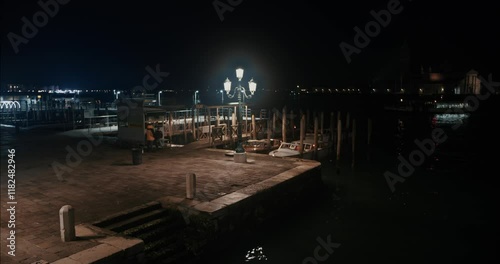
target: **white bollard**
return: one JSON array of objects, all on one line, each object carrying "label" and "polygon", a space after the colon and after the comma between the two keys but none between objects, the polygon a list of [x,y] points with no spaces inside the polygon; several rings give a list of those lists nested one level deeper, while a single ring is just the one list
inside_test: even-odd
[{"label": "white bollard", "polygon": [[186,176],[186,198],[191,199],[193,199],[195,195],[196,189],[196,175],[193,173],[188,173]]},{"label": "white bollard", "polygon": [[60,225],[61,238],[63,242],[66,242],[75,240],[76,236],[75,235],[75,226],[74,209],[69,205],[63,205],[59,211]]}]

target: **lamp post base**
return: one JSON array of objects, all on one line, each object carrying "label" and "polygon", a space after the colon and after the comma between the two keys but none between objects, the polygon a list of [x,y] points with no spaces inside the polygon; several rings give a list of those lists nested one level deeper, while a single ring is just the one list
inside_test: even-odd
[{"label": "lamp post base", "polygon": [[244,152],[242,153],[234,153],[234,162],[237,163],[246,163],[247,161],[246,157],[246,153]]}]

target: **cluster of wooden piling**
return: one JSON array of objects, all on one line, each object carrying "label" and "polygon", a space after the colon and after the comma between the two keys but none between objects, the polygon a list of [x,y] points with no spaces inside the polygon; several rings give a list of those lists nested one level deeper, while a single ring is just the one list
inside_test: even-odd
[{"label": "cluster of wooden piling", "polygon": [[[318,146],[319,141],[328,142],[328,151],[335,155],[338,162],[344,154],[345,155],[343,151],[350,150],[346,154],[352,157],[352,165],[353,167],[358,143],[358,123],[360,118],[347,111],[343,116],[341,111],[334,112],[330,112],[329,128],[325,128],[325,112],[312,112],[308,110],[304,111],[299,111],[299,115],[295,115],[293,110],[287,111],[286,105],[281,111],[274,109],[271,111],[263,111],[272,114],[264,117],[260,115],[258,121],[254,113],[251,116],[251,125],[248,127],[245,119],[244,130],[242,132],[243,138],[260,139],[267,138],[269,145],[271,139],[279,139],[284,142],[298,140],[302,147],[307,134],[313,134],[314,146]],[[371,145],[372,129],[372,118],[363,118],[366,123],[367,146]],[[233,129],[237,129],[236,111],[233,111],[232,116],[225,124]],[[218,108],[217,107],[215,126],[219,126],[221,122]],[[298,117],[300,124],[300,135],[296,135],[296,129],[295,124]],[[235,132],[225,131],[225,135],[234,141]],[[207,116],[204,120],[210,120],[202,125],[209,125],[212,130],[212,125],[211,117]],[[194,117],[192,127],[196,126]],[[209,136],[208,140],[215,140]],[[257,132],[266,132],[264,135]],[[276,133],[281,128],[280,134]],[[302,154],[304,149],[300,149]],[[185,130],[185,137],[187,137]]]}]

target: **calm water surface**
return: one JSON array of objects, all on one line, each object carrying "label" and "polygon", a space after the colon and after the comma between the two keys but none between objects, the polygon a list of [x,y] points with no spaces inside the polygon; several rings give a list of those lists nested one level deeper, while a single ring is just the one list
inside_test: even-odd
[{"label": "calm water surface", "polygon": [[[358,124],[358,145],[353,168],[351,154],[347,152],[338,164],[334,156],[322,161],[322,180],[325,187],[313,195],[312,200],[294,205],[294,209],[265,223],[258,229],[242,233],[224,252],[209,252],[200,259],[199,263],[367,263],[485,263],[491,257],[496,258],[494,245],[489,238],[493,235],[496,206],[492,184],[487,178],[494,177],[488,170],[490,160],[484,158],[483,152],[488,148],[488,143],[481,143],[477,138],[488,125],[489,117],[478,115],[473,119],[463,116],[437,117],[433,125],[433,115],[418,115],[395,113],[388,113],[382,117],[374,120],[373,143],[369,149],[366,143],[365,125]],[[437,146],[433,154],[425,157],[423,164],[401,182],[395,184],[395,191],[391,192],[383,173],[390,171],[397,174],[400,154],[408,160],[412,152],[419,149],[413,141],[429,139],[434,128],[440,128],[446,137],[445,141]],[[398,129],[399,120],[403,125],[403,129]],[[328,249],[324,248],[325,243],[330,245]],[[478,124],[488,124],[482,127]]]}]

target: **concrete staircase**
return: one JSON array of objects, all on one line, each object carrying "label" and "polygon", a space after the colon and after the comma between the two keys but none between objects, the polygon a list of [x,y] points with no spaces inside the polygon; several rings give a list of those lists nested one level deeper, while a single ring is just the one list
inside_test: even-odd
[{"label": "concrete staircase", "polygon": [[145,263],[180,263],[188,258],[188,252],[184,244],[183,232],[186,227],[184,219],[179,211],[170,209],[163,208],[159,202],[153,202],[126,211],[122,213],[109,217],[101,221],[92,224],[104,230],[108,230],[120,235],[138,238],[144,241],[145,247]]}]

